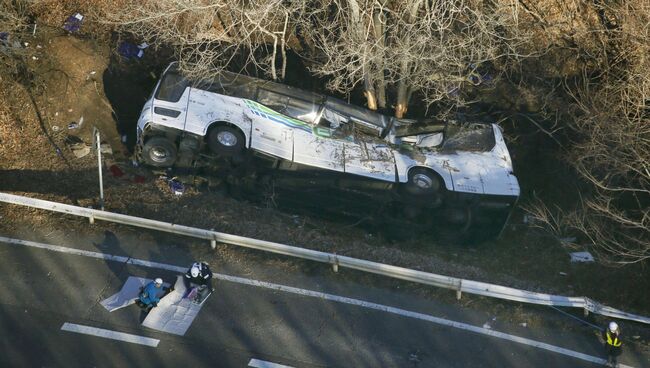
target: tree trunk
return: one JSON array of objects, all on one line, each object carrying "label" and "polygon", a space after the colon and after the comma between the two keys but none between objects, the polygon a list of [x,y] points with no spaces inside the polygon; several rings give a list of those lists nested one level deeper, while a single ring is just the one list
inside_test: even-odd
[{"label": "tree trunk", "polygon": [[[403,118],[406,114],[411,93],[408,83],[409,81],[408,77],[411,71],[411,63],[407,58],[401,61],[400,70],[400,78],[398,84],[398,90],[397,101],[395,110],[396,110],[395,114],[397,118]],[[415,0],[409,5],[409,10],[406,15],[406,23],[410,24],[415,17],[423,2],[422,0]],[[406,41],[408,44],[408,37]]]},{"label": "tree trunk", "polygon": [[[384,74],[383,57],[379,58],[380,62],[377,66],[377,70],[373,88],[376,90],[376,103],[377,107],[382,109],[386,107],[386,96]],[[379,10],[375,11],[373,15],[373,26],[375,38],[377,40],[377,44],[380,51],[383,52],[385,45],[385,40],[384,29],[382,21],[384,21],[385,17],[380,8]]]}]

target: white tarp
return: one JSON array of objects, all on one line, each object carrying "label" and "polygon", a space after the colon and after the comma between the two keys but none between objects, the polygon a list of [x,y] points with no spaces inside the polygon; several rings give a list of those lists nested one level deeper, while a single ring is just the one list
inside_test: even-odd
[{"label": "white tarp", "polygon": [[160,300],[157,307],[152,309],[142,323],[143,326],[169,333],[179,335],[184,335],[197,315],[201,307],[205,300],[200,304],[193,302],[189,299],[184,297],[186,293],[186,289],[183,280],[183,276],[177,276],[177,281],[172,292]]},{"label": "white tarp", "polygon": [[[119,292],[100,302],[100,304],[106,308],[110,312],[134,304],[138,297],[141,288],[153,280],[139,277],[129,276],[122,288]],[[164,290],[161,288],[158,296],[161,297],[164,295]],[[163,287],[169,287],[169,283],[164,283]]]}]

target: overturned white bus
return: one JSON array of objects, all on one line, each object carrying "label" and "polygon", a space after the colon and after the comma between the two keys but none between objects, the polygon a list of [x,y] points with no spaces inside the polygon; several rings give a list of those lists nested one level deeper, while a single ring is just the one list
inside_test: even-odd
[{"label": "overturned white bus", "polygon": [[[136,155],[141,162],[154,167],[169,167],[177,165],[196,167],[207,158],[239,157],[249,155],[263,157],[267,168],[291,173],[293,180],[278,179],[277,183],[295,183],[312,193],[320,188],[328,192],[340,190],[369,196],[378,201],[390,202],[390,216],[411,218],[421,222],[421,218],[435,213],[434,222],[443,219],[463,230],[488,231],[483,235],[492,236],[504,225],[520,192],[519,184],[513,173],[511,158],[498,125],[450,121],[424,124],[420,122],[386,116],[334,98],[272,82],[223,71],[211,79],[189,80],[176,71],[175,63],[166,69],[150,98],[145,104],[138,121]],[[476,224],[490,223],[491,230],[477,230]]]}]

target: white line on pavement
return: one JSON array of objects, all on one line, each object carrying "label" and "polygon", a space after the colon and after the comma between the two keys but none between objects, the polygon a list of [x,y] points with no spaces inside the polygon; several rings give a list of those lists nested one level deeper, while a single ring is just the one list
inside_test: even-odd
[{"label": "white line on pavement", "polygon": [[270,362],[256,359],[251,359],[248,364],[249,367],[258,368],[294,368],[289,366],[288,366]]},{"label": "white line on pavement", "polygon": [[136,335],[125,333],[109,330],[86,326],[66,322],[62,325],[61,330],[105,338],[153,347],[157,347],[160,341],[161,340]]},{"label": "white line on pavement", "polygon": [[[231,282],[270,289],[342,303],[380,311],[451,327],[514,342],[550,351],[594,363],[604,365],[608,362],[604,359],[537,341],[460,322],[449,320],[420,313],[361,300],[324,293],[256,280],[215,273],[215,278]],[[184,273],[186,268],[167,264],[147,261],[89,251],[5,237],[0,236],[0,242],[21,245],[49,250],[58,252],[114,261]],[[623,364],[619,364],[619,368],[633,368]]]}]

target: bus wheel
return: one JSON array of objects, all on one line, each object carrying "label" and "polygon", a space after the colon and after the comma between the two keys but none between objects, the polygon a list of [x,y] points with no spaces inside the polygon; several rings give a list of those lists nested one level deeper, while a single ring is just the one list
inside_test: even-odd
[{"label": "bus wheel", "polygon": [[159,136],[155,136],[146,141],[142,150],[142,155],[145,162],[149,165],[157,167],[169,167],[173,165],[177,157],[177,150],[176,146],[172,141],[165,137]]},{"label": "bus wheel", "polygon": [[229,126],[217,126],[210,130],[208,137],[208,145],[213,153],[223,156],[234,156],[240,153],[245,146],[244,137],[242,133],[236,128]]},{"label": "bus wheel", "polygon": [[407,192],[413,195],[430,195],[438,192],[441,188],[441,184],[438,176],[428,169],[417,167],[409,170],[408,181],[405,185],[405,188]]}]

